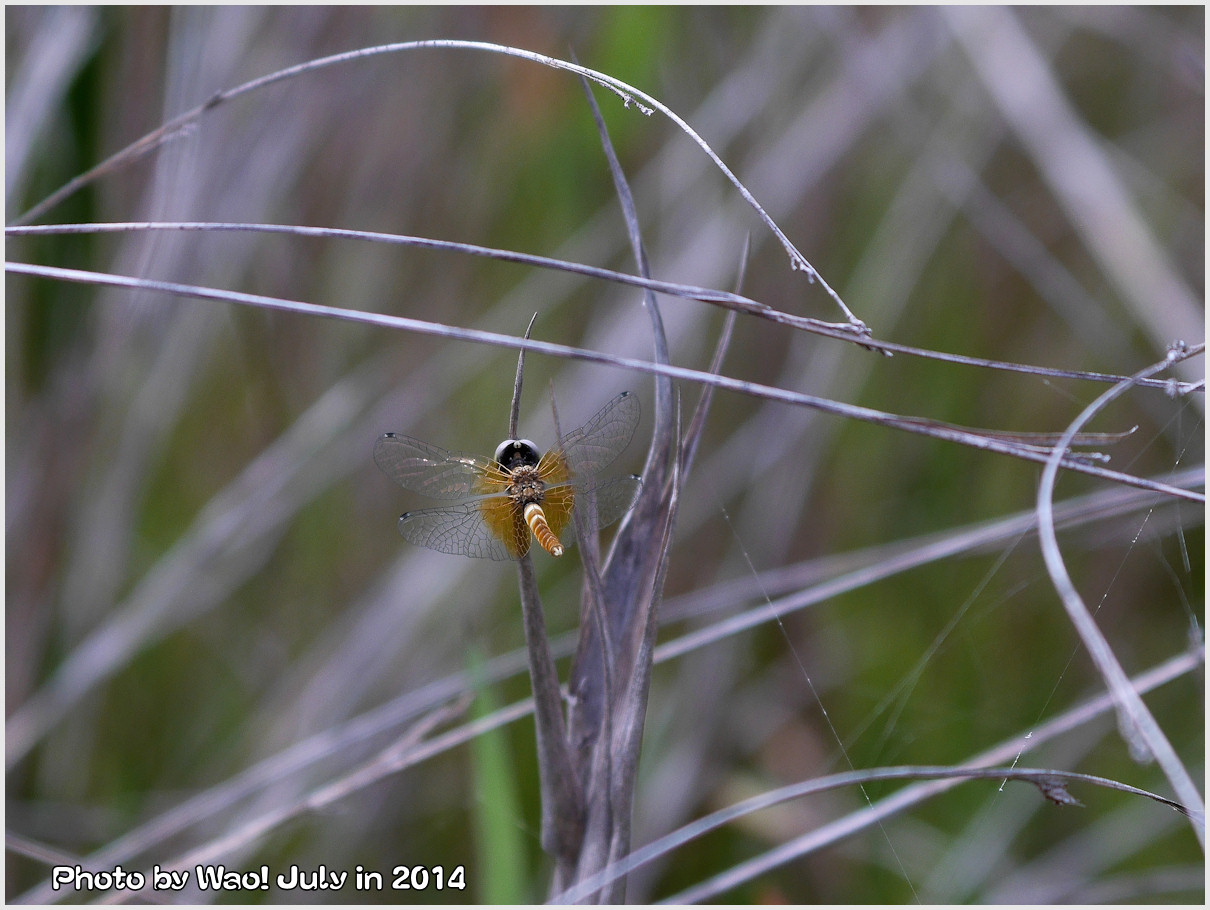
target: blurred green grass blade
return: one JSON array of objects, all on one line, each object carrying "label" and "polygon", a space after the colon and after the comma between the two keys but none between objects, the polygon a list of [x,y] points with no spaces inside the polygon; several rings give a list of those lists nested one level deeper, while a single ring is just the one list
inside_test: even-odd
[{"label": "blurred green grass blade", "polygon": [[[527,877],[528,864],[524,842],[523,816],[505,730],[497,728],[487,731],[474,738],[471,743],[473,793],[472,809],[479,884],[479,902],[486,904],[508,904],[527,903],[531,900]],[[475,648],[468,655],[469,670],[477,696],[470,712],[475,720],[485,716],[500,708],[499,701],[483,677],[483,657]]]}]

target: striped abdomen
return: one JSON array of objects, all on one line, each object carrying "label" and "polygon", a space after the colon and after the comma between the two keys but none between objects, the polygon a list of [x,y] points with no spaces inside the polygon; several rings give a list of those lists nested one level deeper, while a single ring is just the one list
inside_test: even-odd
[{"label": "striped abdomen", "polygon": [[525,505],[523,515],[536,540],[550,555],[557,557],[563,554],[564,548],[555,534],[550,528],[543,510],[539,504],[531,502]]}]

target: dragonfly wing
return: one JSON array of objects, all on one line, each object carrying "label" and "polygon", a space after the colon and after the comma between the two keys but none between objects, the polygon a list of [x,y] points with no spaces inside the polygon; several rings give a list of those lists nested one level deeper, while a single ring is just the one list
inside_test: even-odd
[{"label": "dragonfly wing", "polygon": [[[478,457],[451,452],[410,437],[388,433],[378,439],[374,452],[375,461],[386,476],[404,488],[438,499],[457,499],[483,492],[499,490],[507,480],[500,481],[501,472],[498,466]],[[499,486],[491,487],[491,483],[499,482]]]},{"label": "dragonfly wing", "polygon": [[565,546],[574,543],[575,536],[574,531],[567,535],[570,540],[562,540],[564,531],[571,524],[570,520],[576,499],[576,491],[573,485],[565,483],[558,486],[549,488],[544,492],[541,504],[547,523],[551,530],[561,541]]},{"label": "dragonfly wing", "polygon": [[583,426],[570,432],[561,438],[558,448],[562,450],[562,456],[573,474],[584,477],[596,474],[612,463],[632,439],[640,416],[639,398],[630,392],[623,392],[606,405]]},{"label": "dragonfly wing", "polygon": [[511,505],[506,497],[496,496],[446,507],[419,510],[405,513],[399,518],[398,529],[403,538],[414,544],[449,554],[486,558],[500,561],[519,558],[529,547],[529,530],[521,518],[519,530],[515,520],[506,523],[501,520],[511,516]]},{"label": "dragonfly wing", "polygon": [[470,505],[477,506],[485,524],[494,538],[503,545],[507,558],[520,559],[528,551],[530,543],[530,530],[521,510],[508,496],[497,495],[485,497]]},{"label": "dragonfly wing", "polygon": [[[566,546],[575,542],[574,523],[573,515],[577,513],[588,519],[592,530],[605,527],[617,521],[634,505],[642,486],[640,477],[629,475],[593,483],[579,484],[567,483],[547,489],[543,495],[542,506],[550,528]],[[566,528],[574,529],[564,535]]]},{"label": "dragonfly wing", "polygon": [[612,478],[601,482],[581,486],[580,495],[581,499],[590,495],[595,501],[595,528],[603,528],[617,521],[632,508],[637,499],[642,487],[641,479],[636,474]]}]

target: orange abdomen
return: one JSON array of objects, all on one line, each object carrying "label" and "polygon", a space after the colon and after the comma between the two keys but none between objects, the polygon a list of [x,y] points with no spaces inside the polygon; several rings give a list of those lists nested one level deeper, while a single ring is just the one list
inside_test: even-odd
[{"label": "orange abdomen", "polygon": [[550,528],[541,506],[536,503],[530,503],[525,506],[523,515],[536,540],[550,555],[557,557],[563,555],[564,549],[558,538]]}]

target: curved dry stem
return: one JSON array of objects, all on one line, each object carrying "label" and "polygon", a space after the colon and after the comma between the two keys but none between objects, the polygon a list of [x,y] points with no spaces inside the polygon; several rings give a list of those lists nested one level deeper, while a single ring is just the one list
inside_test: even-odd
[{"label": "curved dry stem", "polygon": [[[1153,716],[1134,688],[1071,580],[1059,548],[1053,520],[1053,492],[1058,470],[1064,453],[1077,432],[1099,411],[1134,385],[1133,377],[1108,390],[1086,407],[1064,432],[1047,460],[1039,486],[1037,505],[1040,545],[1049,575],[1075,628],[1118,706],[1119,729],[1136,760],[1144,761],[1154,756],[1179,798],[1188,808],[1192,826],[1200,844],[1205,847],[1205,804],[1195,784]],[[1191,356],[1189,350],[1182,346],[1173,348],[1163,360],[1139,372],[1138,377],[1154,375]]]},{"label": "curved dry stem", "polygon": [[216,94],[203,103],[167,123],[73,180],[15,220],[14,224],[25,224],[35,219],[65,198],[97,178],[140,157],[181,132],[211,109],[242,94],[325,67],[379,55],[427,48],[482,51],[507,55],[578,74],[599,84],[618,95],[626,106],[635,102],[642,113],[649,115],[651,110],[634,99],[640,99],[669,118],[704,151],[776,236],[789,256],[793,270],[804,270],[811,281],[818,281],[844,314],[849,323],[858,334],[869,335],[868,327],[850,311],[841,298],[794,245],[744,185],[705,141],[677,114],[657,99],[616,78],[584,66],[522,49],[485,42],[443,39],[394,43],[332,55],[278,71]]}]

